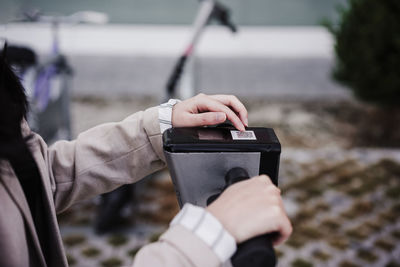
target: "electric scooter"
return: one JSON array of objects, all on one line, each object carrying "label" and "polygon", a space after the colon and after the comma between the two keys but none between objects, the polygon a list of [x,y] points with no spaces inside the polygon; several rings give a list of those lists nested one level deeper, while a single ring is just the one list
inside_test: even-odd
[{"label": "electric scooter", "polygon": [[[204,31],[206,26],[212,21],[215,20],[220,24],[229,28],[233,33],[237,33],[237,28],[230,19],[230,11],[227,7],[215,0],[201,0],[200,6],[193,24],[193,32],[183,53],[179,58],[175,65],[166,85],[166,95],[165,100],[167,101],[171,98],[177,97],[183,99],[191,97],[195,95],[195,90],[191,81],[191,77],[190,77],[193,66],[193,60],[196,48]],[[177,86],[180,80],[181,76],[184,76],[180,90],[177,90]]]},{"label": "electric scooter", "polygon": [[[229,9],[220,3],[214,0],[202,0],[193,25],[193,32],[191,36],[184,52],[179,58],[167,82],[165,100],[178,96],[178,97],[184,99],[193,96],[195,91],[190,83],[185,83],[185,84],[178,94],[176,89],[179,81],[185,69],[188,70],[191,66],[196,47],[205,28],[210,21],[215,19],[221,24],[227,26],[232,32],[236,32],[237,30],[236,26],[230,21],[230,13]],[[135,194],[135,185],[125,185],[111,192],[102,195],[101,200],[100,207],[96,216],[95,223],[95,231],[100,234],[112,231],[118,223],[120,219],[122,209]]]},{"label": "electric scooter", "polygon": [[[220,126],[216,127],[174,128],[166,130],[163,135],[163,143],[165,155],[180,207],[187,203],[204,207],[212,203],[226,188],[235,183],[260,174],[267,174],[275,185],[278,185],[278,177],[281,147],[280,143],[273,130],[269,128],[251,127],[247,128],[245,132],[240,132],[230,126]],[[275,266],[276,262],[275,253],[271,241],[273,233],[256,237],[238,245],[237,251],[231,259],[231,263],[234,267],[259,266]]]},{"label": "electric scooter", "polygon": [[24,13],[22,17],[10,22],[46,23],[51,25],[51,49],[46,56],[46,60],[41,61],[33,49],[25,46],[15,45],[9,45],[6,56],[9,61],[17,71],[29,98],[30,108],[28,115],[28,122],[32,130],[40,134],[48,144],[63,139],[70,140],[72,136],[70,113],[70,86],[73,73],[73,69],[65,56],[60,49],[60,43],[59,28],[60,24],[71,24],[86,23],[99,24],[108,22],[108,18],[106,14],[90,11],[86,11],[78,12],[68,16],[46,16],[36,10]]}]

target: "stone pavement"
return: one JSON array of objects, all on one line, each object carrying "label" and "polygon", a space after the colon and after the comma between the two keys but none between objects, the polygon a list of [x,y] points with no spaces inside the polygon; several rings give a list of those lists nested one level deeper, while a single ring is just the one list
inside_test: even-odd
[{"label": "stone pavement", "polygon": [[[287,151],[282,154],[280,181],[286,207],[294,226],[294,232],[288,242],[277,248],[280,266],[400,266],[400,150],[387,151],[383,150],[328,150],[315,151]],[[168,172],[162,172],[141,185],[143,198],[139,196],[136,205],[136,213],[127,220],[137,222],[113,234],[98,237],[94,234],[90,224],[93,217],[86,212],[94,209],[94,201],[76,207],[63,217],[69,217],[68,222],[62,226],[62,232],[71,263],[75,261],[77,266],[127,266],[138,248],[156,239],[167,226],[167,222],[178,210]]]},{"label": "stone pavement", "polygon": [[[400,149],[388,148],[372,148],[352,146],[347,140],[349,135],[339,135],[334,129],[336,119],[320,112],[313,112],[297,104],[283,103],[276,103],[263,112],[261,107],[250,103],[250,125],[258,124],[271,125],[276,129],[283,145],[279,182],[286,208],[294,226],[294,232],[288,241],[276,249],[279,259],[278,266],[286,267],[331,266],[349,267],[356,266],[400,266]],[[92,229],[92,224],[98,200],[92,200],[76,205],[60,217],[61,229],[70,264],[74,266],[129,266],[135,254],[140,247],[155,240],[166,228],[170,219],[177,213],[178,208],[173,188],[168,173],[164,171],[146,179],[138,184],[136,201],[132,207],[124,210],[124,220],[122,226],[116,229],[115,233],[99,236],[95,235]],[[154,100],[109,100],[77,99],[73,102],[75,115],[75,129],[79,131],[105,120],[118,120],[129,113],[134,105],[138,109],[154,104]],[[279,123],[272,121],[279,115],[284,122]],[[98,116],[99,112],[107,114],[107,118]],[[341,122],[344,129],[349,128]]]}]

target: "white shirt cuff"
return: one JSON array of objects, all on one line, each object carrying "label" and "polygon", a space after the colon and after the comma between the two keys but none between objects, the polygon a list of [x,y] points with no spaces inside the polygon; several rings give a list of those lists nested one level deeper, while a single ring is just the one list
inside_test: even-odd
[{"label": "white shirt cuff", "polygon": [[166,103],[164,103],[159,106],[158,110],[159,116],[159,120],[161,133],[162,133],[166,130],[172,127],[172,109],[174,105],[180,102],[180,100],[175,99],[171,99]]},{"label": "white shirt cuff", "polygon": [[186,203],[182,209],[174,218],[169,225],[172,226],[178,224],[183,226],[192,232],[209,246],[214,252],[220,260],[223,263],[230,259],[237,249],[235,240],[229,232],[225,230],[220,222],[210,213],[206,209]]}]

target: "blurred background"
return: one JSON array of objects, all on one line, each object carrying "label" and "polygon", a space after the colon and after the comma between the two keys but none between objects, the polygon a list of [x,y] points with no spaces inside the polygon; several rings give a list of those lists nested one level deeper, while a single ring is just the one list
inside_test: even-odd
[{"label": "blurred background", "polygon": [[[249,110],[250,126],[273,127],[283,145],[279,181],[287,210],[293,222],[294,232],[288,242],[277,248],[280,266],[400,266],[400,111],[400,35],[400,5],[395,1],[356,0],[352,5],[345,0],[230,0],[219,1],[230,10],[231,20],[239,30],[234,33],[214,19],[204,30],[192,57],[186,64],[175,95],[181,99],[201,92],[212,94],[222,93],[238,95]],[[14,52],[15,64],[31,98],[30,125],[51,143],[59,139],[74,138],[81,132],[100,123],[120,120],[132,113],[163,102],[167,96],[167,82],[178,59],[185,50],[193,33],[193,24],[202,3],[194,0],[130,0],[100,1],[0,0],[0,39],[17,48]],[[167,170],[145,179],[134,187],[125,189],[124,200],[117,205],[119,213],[102,232],[97,228],[106,197],[93,199],[77,205],[59,217],[70,266],[128,266],[138,249],[145,244],[155,241],[178,211],[174,190]],[[31,60],[20,60],[21,53]]]}]

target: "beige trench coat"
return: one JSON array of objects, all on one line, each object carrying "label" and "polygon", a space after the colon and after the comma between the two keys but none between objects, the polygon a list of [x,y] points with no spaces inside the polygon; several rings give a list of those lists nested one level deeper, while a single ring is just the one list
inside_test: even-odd
[{"label": "beige trench coat", "polygon": [[[0,266],[14,267],[35,266],[53,266],[57,267],[68,266],[57,221],[56,214],[64,211],[73,204],[77,202],[111,190],[123,184],[132,183],[165,166],[160,129],[158,121],[158,109],[154,107],[134,114],[120,122],[100,125],[80,134],[75,141],[60,141],[48,147],[40,136],[36,135],[28,141],[32,154],[38,166],[45,189],[45,205],[50,211],[47,220],[50,226],[53,237],[50,244],[56,253],[50,257],[50,262],[46,265],[40,246],[29,208],[20,185],[8,161],[0,161]],[[174,226],[166,231],[157,242],[144,247],[135,258],[132,266],[196,266],[200,267],[220,265],[217,256],[203,242],[190,232],[181,226]],[[28,127],[23,125],[23,134],[27,135],[31,133]]]}]

